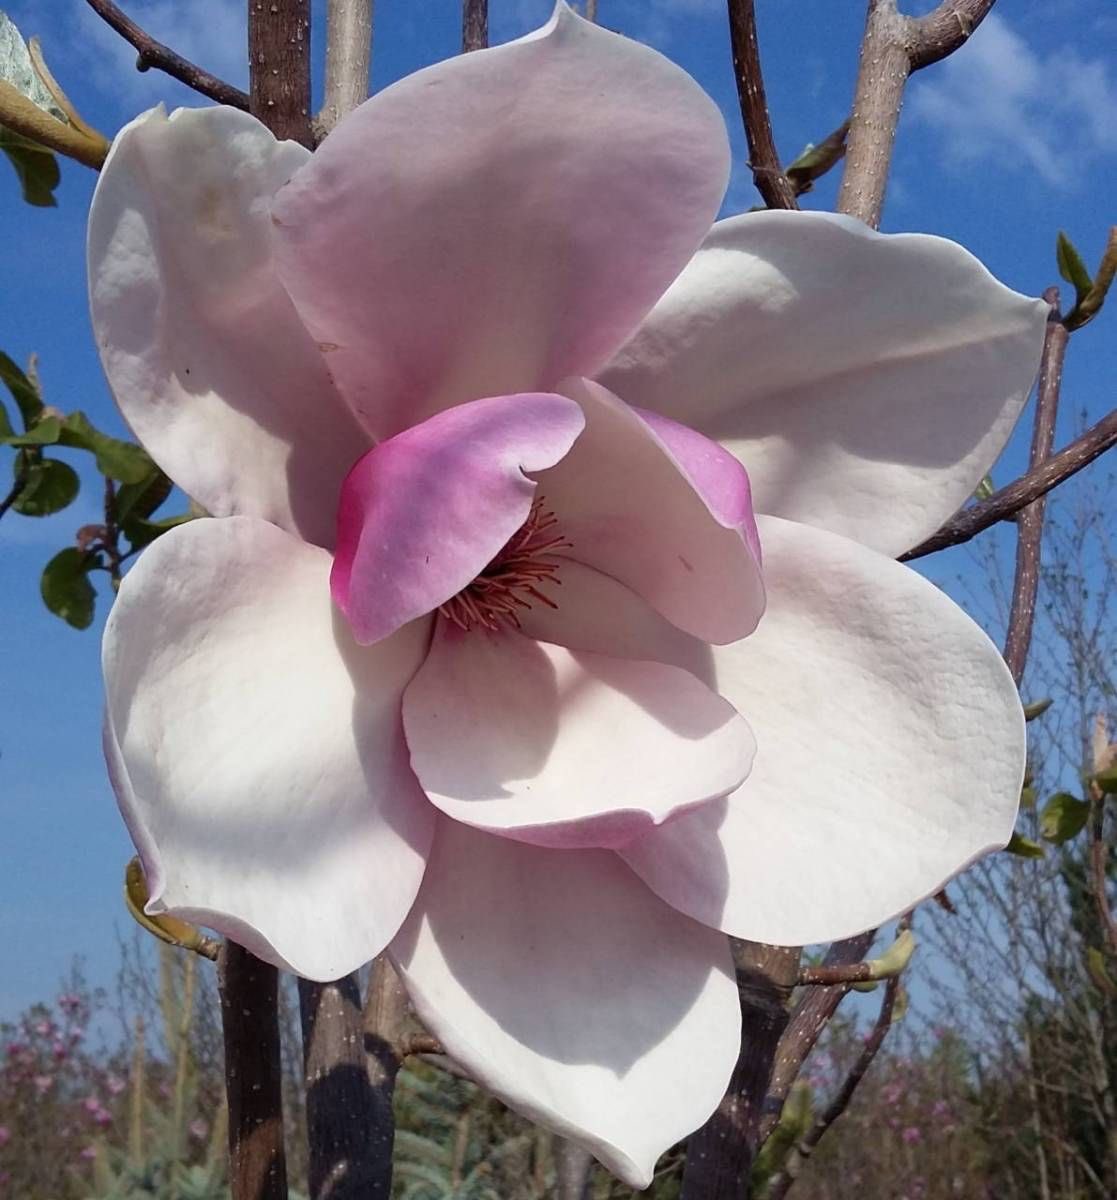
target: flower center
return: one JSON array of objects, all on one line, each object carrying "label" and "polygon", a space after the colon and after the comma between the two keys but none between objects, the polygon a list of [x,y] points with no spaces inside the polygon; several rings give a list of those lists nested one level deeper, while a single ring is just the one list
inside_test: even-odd
[{"label": "flower center", "polygon": [[557,576],[561,561],[547,556],[572,548],[572,544],[557,532],[557,520],[554,513],[544,508],[544,497],[540,496],[533,502],[527,520],[475,579],[465,588],[439,607],[439,612],[463,630],[479,626],[495,632],[503,626],[520,629],[519,612],[530,609],[536,601],[554,609],[558,605],[539,589],[546,584],[562,585]]}]

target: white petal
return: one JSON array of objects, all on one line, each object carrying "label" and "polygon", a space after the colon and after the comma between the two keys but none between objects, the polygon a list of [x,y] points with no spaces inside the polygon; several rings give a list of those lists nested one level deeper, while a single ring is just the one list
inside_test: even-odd
[{"label": "white petal", "polygon": [[1005,289],[963,248],[931,235],[879,235],[858,222],[831,214],[764,212],[717,223],[703,247],[600,379],[626,402],[667,415],[723,442],[748,468],[756,509],[847,535],[891,556],[911,548],[961,506],[997,457],[1022,409],[1037,371],[1048,305]]},{"label": "white petal", "polygon": [[1004,845],[1012,833],[1024,768],[1024,720],[1014,684],[995,646],[951,600],[915,572],[839,536],[773,518],[760,518],[770,605],[757,633],[745,641],[714,651],[718,690],[741,711],[755,731],[758,748],[751,775],[734,795],[657,829],[621,853],[662,898],[701,921],[752,941],[797,945],[838,939],[875,926],[913,906],[982,854]]},{"label": "white petal", "polygon": [[233,108],[177,110],[169,119],[160,107],[139,117],[118,134],[100,175],[91,210],[88,238],[90,300],[94,330],[106,374],[121,411],[138,438],[170,477],[214,515],[246,514],[265,518],[320,545],[332,545],[338,494],[344,474],[370,443],[334,390],[322,354],[302,324],[272,268],[269,204],[273,194],[309,156],[303,146],[277,141],[262,123]]},{"label": "white petal", "polygon": [[261,520],[232,518],[191,522],[155,541],[125,578],[106,627],[103,655],[107,695],[109,765],[119,801],[147,871],[154,911],[169,911],[220,929],[261,956],[310,978],[335,979],[375,956],[395,934],[419,888],[435,817],[408,767],[399,714],[401,693],[425,654],[430,623],[416,622],[373,647],[357,647],[329,598],[330,556]]},{"label": "white petal", "polygon": [[376,435],[385,438],[449,405],[486,396],[549,390],[566,375],[594,373],[615,352],[693,254],[716,215],[728,179],[729,153],[724,121],[714,104],[684,72],[652,49],[583,20],[562,3],[545,27],[518,41],[440,62],[385,89],[344,119],[275,201],[277,253],[284,281],[315,337],[332,347],[327,358],[339,388]]},{"label": "white petal", "polygon": [[390,950],[420,1018],[456,1060],[483,1086],[530,1119],[585,1145],[611,1170],[634,1188],[648,1187],[658,1155],[706,1121],[723,1095],[739,1049],[740,1011],[727,939],[664,906],[610,851],[551,851],[490,836],[443,819],[436,835],[428,875],[412,913]]},{"label": "white petal", "polygon": [[466,824],[538,845],[565,848],[621,846],[670,818],[734,790],[746,776],[756,746],[748,726],[727,702],[690,673],[678,667],[537,643],[513,631],[463,630],[441,619],[429,655],[404,695],[403,720],[413,769],[430,800],[445,813]]}]

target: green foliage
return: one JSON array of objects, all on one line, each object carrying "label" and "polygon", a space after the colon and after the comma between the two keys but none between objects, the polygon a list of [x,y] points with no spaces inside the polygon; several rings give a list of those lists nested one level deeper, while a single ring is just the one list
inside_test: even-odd
[{"label": "green foliage", "polygon": [[1089,815],[1090,807],[1088,802],[1081,800],[1066,792],[1059,792],[1050,797],[1041,811],[1039,828],[1042,838],[1056,845],[1061,845],[1078,834],[1084,828]]},{"label": "green foliage", "polygon": [[1043,846],[1033,840],[1015,832],[1005,848],[1005,852],[1024,858],[1042,858],[1045,854]]},{"label": "green foliage", "polygon": [[[38,207],[52,207],[57,204],[53,194],[60,180],[58,162],[50,151],[5,127],[0,126],[0,150],[6,155],[16,172],[25,202]],[[56,119],[65,121],[66,117],[35,70],[27,44],[10,18],[0,10],[0,80],[12,86],[35,105]]]},{"label": "green foliage", "polygon": [[1093,285],[1093,280],[1078,250],[1063,231],[1058,231],[1056,247],[1056,261],[1060,276],[1075,288],[1077,302],[1081,302],[1090,291]]},{"label": "green foliage", "polygon": [[73,468],[60,460],[39,458],[23,464],[18,456],[14,464],[16,479],[23,479],[23,488],[13,503],[13,510],[25,516],[38,517],[52,515],[68,507],[76,498],[80,489],[80,480]]},{"label": "green foliage", "polygon": [[72,546],[59,551],[48,563],[42,574],[40,585],[41,596],[47,608],[75,629],[87,629],[93,620],[96,594],[88,575],[96,566],[95,557]]}]

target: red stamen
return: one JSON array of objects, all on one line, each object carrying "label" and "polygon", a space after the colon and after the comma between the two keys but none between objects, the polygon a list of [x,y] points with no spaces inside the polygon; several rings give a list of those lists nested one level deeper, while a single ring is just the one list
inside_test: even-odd
[{"label": "red stamen", "polygon": [[538,589],[547,584],[562,585],[557,575],[561,562],[541,556],[571,549],[573,545],[561,536],[549,536],[558,523],[554,513],[542,508],[544,498],[540,496],[533,503],[527,520],[473,582],[439,608],[440,613],[465,632],[478,625],[494,633],[504,626],[521,629],[518,610],[531,610],[533,599],[555,610],[559,605]]}]

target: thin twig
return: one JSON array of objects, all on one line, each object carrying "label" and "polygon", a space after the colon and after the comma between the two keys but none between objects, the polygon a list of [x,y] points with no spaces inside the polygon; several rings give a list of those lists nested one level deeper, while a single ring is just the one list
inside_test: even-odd
[{"label": "thin twig", "polygon": [[952,546],[964,544],[986,529],[1002,521],[1011,519],[1026,506],[1067,480],[1117,444],[1117,408],[1040,465],[1001,489],[986,500],[964,509],[923,542],[899,557],[899,561],[912,561]]},{"label": "thin twig", "polygon": [[850,964],[807,966],[801,968],[798,980],[799,986],[830,986],[879,981],[897,976],[908,966],[915,948],[914,936],[907,927],[901,929],[892,945],[879,957]]},{"label": "thin twig", "polygon": [[795,188],[782,169],[774,142],[762,73],[757,39],[754,0],[727,0],[734,67],[741,112],[748,145],[749,163],[755,185],[769,209],[798,209]]},{"label": "thin twig", "polygon": [[592,23],[596,23],[597,17],[598,0],[586,0],[585,7],[585,18]]},{"label": "thin twig", "polygon": [[29,482],[29,474],[21,473],[15,480],[10,490],[0,502],[0,519],[4,516],[18,499]]},{"label": "thin twig", "polygon": [[463,0],[462,13],[462,52],[465,53],[486,48],[488,44],[488,0]]},{"label": "thin twig", "polygon": [[591,1171],[593,1162],[590,1152],[577,1143],[564,1138],[556,1138],[553,1147],[556,1180],[554,1192],[555,1200],[589,1200],[592,1181]]},{"label": "thin twig", "polygon": [[344,116],[368,98],[371,60],[373,0],[327,0],[324,103],[315,121],[318,138],[324,137]]},{"label": "thin twig", "polygon": [[735,1200],[744,1194],[763,1135],[763,1123],[768,1110],[769,1081],[788,1020],[787,1004],[798,976],[799,949],[736,942],[737,972],[744,1031],[740,1053],[726,1094],[712,1118],[688,1140],[681,1200]]},{"label": "thin twig", "polygon": [[[804,1062],[850,988],[849,984],[843,983],[835,986],[809,989],[795,1005],[779,1042],[764,1104],[764,1111],[759,1135],[761,1145],[778,1123],[783,1106]],[[861,961],[875,938],[875,929],[833,944],[825,957],[824,965],[831,968]]]},{"label": "thin twig", "polygon": [[268,0],[267,3],[248,3],[248,43],[250,67],[250,112],[269,127],[276,138],[294,140],[308,147],[313,147],[314,139],[310,109],[311,97],[310,46],[310,0]]},{"label": "thin twig", "polygon": [[895,0],[869,0],[847,143],[846,165],[839,192],[838,211],[861,219],[875,229],[879,224],[904,89],[910,73],[940,60],[959,48],[990,11],[995,0],[945,0],[932,12],[918,19],[899,14]]},{"label": "thin twig", "polygon": [[836,1095],[790,1154],[781,1171],[771,1179],[765,1200],[783,1200],[798,1176],[802,1167],[827,1131],[844,1112],[882,1045],[891,1026],[900,986],[900,977],[894,976],[887,982],[879,1014],[858,1058]]},{"label": "thin twig", "polygon": [[362,1005],[357,977],[352,975],[332,983],[314,983],[301,978],[298,985],[303,1038],[308,1146],[308,1183],[311,1200],[390,1200],[392,1168],[391,1160],[392,1126],[390,1109],[384,1107],[367,1074],[362,1033]]},{"label": "thin twig", "polygon": [[233,1200],[288,1200],[282,1111],[280,1042],[277,1013],[278,977],[276,969],[229,940],[225,942],[218,962],[225,1055],[225,1082],[229,1113],[230,1192]]},{"label": "thin twig", "polygon": [[93,10],[138,51],[137,69],[144,71],[154,67],[178,80],[193,90],[219,103],[245,110],[249,109],[249,95],[211,74],[153,38],[130,18],[111,0],[86,0]]},{"label": "thin twig", "polygon": [[[1018,536],[1014,579],[1010,613],[1003,657],[1018,686],[1021,682],[1032,637],[1038,593],[1045,505],[1045,497],[1041,496],[1021,509],[1017,518]],[[1061,319],[1058,287],[1045,290],[1044,298],[1051,306],[1047,323],[1039,376],[1029,468],[1034,471],[1050,458],[1053,445],[1064,363],[1069,334]]]}]

